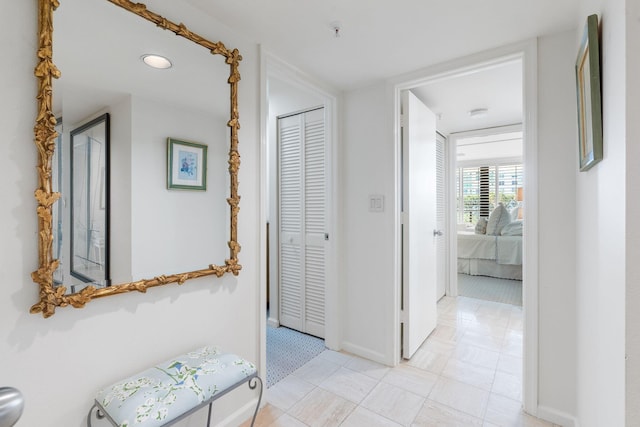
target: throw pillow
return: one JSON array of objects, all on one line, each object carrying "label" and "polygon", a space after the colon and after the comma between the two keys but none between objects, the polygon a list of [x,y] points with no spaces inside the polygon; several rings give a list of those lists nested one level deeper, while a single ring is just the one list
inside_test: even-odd
[{"label": "throw pillow", "polygon": [[487,219],[483,217],[481,218],[480,218],[476,224],[475,229],[475,234],[486,234],[487,224]]},{"label": "throw pillow", "polygon": [[507,224],[511,222],[511,218],[509,213],[504,204],[500,203],[491,213],[487,224],[486,235],[500,235],[503,227]]},{"label": "throw pillow", "polygon": [[511,221],[516,221],[518,218],[519,213],[521,208],[518,206],[516,206],[510,211]]}]

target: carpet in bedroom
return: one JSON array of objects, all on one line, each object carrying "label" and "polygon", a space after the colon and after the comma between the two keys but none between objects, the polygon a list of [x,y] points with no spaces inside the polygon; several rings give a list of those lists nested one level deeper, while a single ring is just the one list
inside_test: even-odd
[{"label": "carpet in bedroom", "polygon": [[282,326],[277,328],[268,326],[266,343],[267,351],[266,357],[267,367],[267,388],[272,386],[312,359],[320,353],[325,350],[324,340]]},{"label": "carpet in bedroom", "polygon": [[458,276],[458,294],[461,296],[515,305],[522,306],[522,281],[496,278],[484,276],[475,276],[459,273]]}]

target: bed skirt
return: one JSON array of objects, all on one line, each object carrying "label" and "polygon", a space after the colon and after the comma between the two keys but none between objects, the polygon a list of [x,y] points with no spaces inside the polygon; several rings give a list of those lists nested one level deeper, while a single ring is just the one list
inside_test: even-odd
[{"label": "bed skirt", "polygon": [[515,280],[522,280],[522,265],[497,264],[495,261],[491,260],[476,259],[462,258],[458,258],[457,267],[458,273],[462,273],[470,275],[480,275]]}]

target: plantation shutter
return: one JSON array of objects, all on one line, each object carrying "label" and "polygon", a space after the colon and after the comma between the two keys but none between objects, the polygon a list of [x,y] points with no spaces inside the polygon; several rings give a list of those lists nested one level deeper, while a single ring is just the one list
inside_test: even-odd
[{"label": "plantation shutter", "polygon": [[488,167],[480,167],[479,170],[480,207],[479,217],[489,217],[490,211],[490,175]]},{"label": "plantation shutter", "polygon": [[488,217],[493,209],[501,202],[508,208],[512,208],[516,203],[517,189],[523,187],[523,164],[518,164],[507,165],[472,167],[459,168],[456,172],[456,186],[458,217],[458,223],[464,222],[473,224],[481,217]]},{"label": "plantation shutter", "polygon": [[515,198],[518,188],[523,186],[523,167],[520,163],[519,165],[500,165],[498,168],[497,193],[499,194],[499,202],[507,203]]},{"label": "plantation shutter", "polygon": [[280,253],[280,324],[320,337],[324,337],[325,279],[326,182],[325,161],[324,109],[318,109],[279,119],[280,145],[280,227],[281,234]]}]

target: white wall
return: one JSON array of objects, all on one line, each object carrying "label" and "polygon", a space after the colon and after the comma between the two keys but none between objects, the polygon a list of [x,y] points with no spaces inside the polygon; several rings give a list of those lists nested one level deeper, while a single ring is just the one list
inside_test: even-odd
[{"label": "white wall", "polygon": [[[110,210],[111,227],[110,246],[118,249],[110,252],[110,272],[112,278],[118,278],[122,282],[129,282],[133,280],[131,273],[131,261],[132,257],[131,238],[132,233],[131,224],[131,209],[132,203],[130,182],[132,173],[131,142],[132,125],[131,120],[132,111],[131,96],[110,107],[111,123],[116,125],[111,126],[110,143],[111,147],[110,158],[112,169],[110,179],[111,189]],[[112,172],[116,167],[117,173]]]},{"label": "white wall", "polygon": [[575,266],[576,237],[575,218],[576,163],[575,86],[574,68],[575,30],[566,33],[538,38],[538,45],[538,193],[539,249],[538,253],[539,271],[539,359],[539,405],[565,415],[574,415],[576,408],[575,370],[576,347],[576,306],[575,297],[576,289]]},{"label": "white wall", "polygon": [[[158,273],[157,265],[162,265],[164,273],[178,273],[206,268],[210,264],[224,265],[224,261],[229,255],[228,241],[229,231],[229,206],[226,200],[229,194],[230,181],[228,168],[229,130],[226,124],[228,117],[212,118],[210,113],[182,108],[134,97],[132,101],[132,110],[134,127],[132,131],[131,211],[132,219],[132,273],[134,280],[153,277]],[[183,141],[207,145],[206,191],[167,189],[167,137]],[[160,243],[166,248],[162,251],[156,250]],[[222,103],[228,103],[227,98],[221,98]]]},{"label": "white wall", "polygon": [[626,367],[626,426],[640,425],[640,360],[640,292],[640,244],[640,227],[637,220],[640,216],[640,166],[640,143],[640,119],[640,83],[637,78],[640,74],[640,54],[638,50],[638,42],[640,38],[640,2],[633,0],[627,0],[626,5],[626,115],[626,171],[627,175],[626,184],[626,275],[626,355],[628,359]]},{"label": "white wall", "polygon": [[[382,363],[393,364],[396,357],[393,353],[393,329],[398,327],[393,311],[395,296],[394,285],[395,237],[395,155],[393,126],[393,103],[384,83],[345,93],[345,108],[343,142],[340,146],[342,203],[342,261],[344,272],[342,280],[344,304],[343,349]],[[384,195],[384,212],[372,213],[368,211],[368,198],[370,194]]]},{"label": "white wall", "polygon": [[[38,300],[38,289],[29,276],[37,267],[37,225],[33,193],[37,185],[35,172],[36,150],[33,144],[33,127],[36,114],[36,80],[32,73],[36,63],[36,2],[2,2],[0,14],[8,18],[0,30],[0,44],[7,66],[2,68],[0,120],[4,143],[0,144],[0,176],[3,182],[3,202],[0,208],[0,224],[2,237],[0,275],[2,294],[0,301],[0,386],[14,386],[22,391],[26,400],[25,411],[19,425],[51,427],[85,425],[85,416],[99,388],[178,353],[209,343],[214,343],[259,363],[258,297],[259,211],[259,179],[253,171],[259,170],[258,121],[258,46],[249,43],[199,14],[187,16],[188,8],[184,5],[165,5],[177,18],[191,25],[195,31],[214,40],[224,40],[228,46],[239,48],[244,58],[240,67],[242,78],[239,91],[241,168],[240,173],[240,194],[242,198],[239,222],[240,261],[244,267],[239,277],[209,278],[150,290],[145,294],[132,293],[92,301],[85,309],[61,308],[50,318],[29,314],[29,308]],[[242,388],[219,400],[214,416],[217,421],[235,412],[254,397],[254,393]],[[184,421],[180,425],[204,425],[205,411]]]},{"label": "white wall", "polygon": [[624,425],[625,415],[625,234],[625,180],[626,168],[625,149],[625,20],[623,0],[582,0],[577,24],[579,28],[574,47],[576,53],[587,15],[598,13],[602,27],[601,46],[604,144],[604,156],[602,161],[587,172],[577,172],[576,212],[577,300],[577,411],[581,426]]}]

